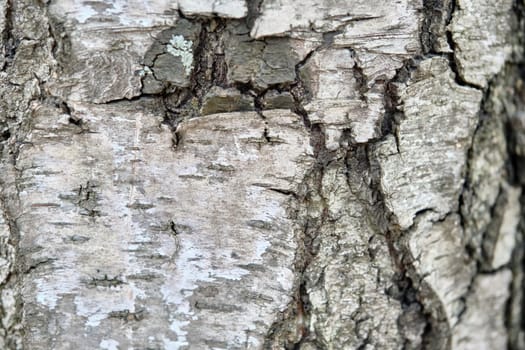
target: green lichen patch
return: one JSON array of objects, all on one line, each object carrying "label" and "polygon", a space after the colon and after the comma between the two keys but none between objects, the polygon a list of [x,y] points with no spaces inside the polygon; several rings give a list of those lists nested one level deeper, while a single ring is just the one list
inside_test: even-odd
[{"label": "green lichen patch", "polygon": [[193,68],[193,55],[192,48],[193,42],[190,40],[185,40],[182,35],[173,35],[169,43],[166,47],[167,52],[176,57],[180,57],[183,67],[184,65],[186,75],[190,74]]}]

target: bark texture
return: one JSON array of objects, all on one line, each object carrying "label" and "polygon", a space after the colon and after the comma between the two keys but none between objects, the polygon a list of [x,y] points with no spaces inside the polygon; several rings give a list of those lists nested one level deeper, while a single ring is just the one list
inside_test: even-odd
[{"label": "bark texture", "polygon": [[524,288],[525,82],[525,10],[523,0],[402,0],[390,3],[373,0],[229,0],[142,0],[138,1],[0,0],[0,97],[0,349],[496,349],[525,349]]}]

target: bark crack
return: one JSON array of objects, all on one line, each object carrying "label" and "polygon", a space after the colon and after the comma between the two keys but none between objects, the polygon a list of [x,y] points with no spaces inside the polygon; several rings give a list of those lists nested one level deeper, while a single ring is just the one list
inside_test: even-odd
[{"label": "bark crack", "polygon": [[[293,195],[299,208],[296,208],[298,220],[304,223],[302,229],[298,231],[296,239],[298,246],[294,260],[297,273],[292,303],[285,312],[272,326],[266,337],[264,348],[271,349],[282,346],[286,349],[300,349],[302,344],[308,343],[315,344],[320,348],[324,348],[316,340],[316,335],[312,331],[310,322],[311,318],[311,307],[306,272],[309,265],[315,257],[317,253],[318,236],[322,226],[326,223],[328,215],[328,204],[323,195],[322,184],[325,168],[330,162],[342,159],[341,155],[326,149],[324,128],[322,124],[312,124],[303,105],[307,98],[306,88],[300,77],[299,70],[310,58],[317,49],[308,53],[304,59],[295,66],[296,80],[290,89],[292,95],[294,99],[294,112],[302,117],[304,125],[310,132],[310,143],[314,151],[314,163],[303,180],[300,193]],[[322,206],[316,206],[319,199]]]}]

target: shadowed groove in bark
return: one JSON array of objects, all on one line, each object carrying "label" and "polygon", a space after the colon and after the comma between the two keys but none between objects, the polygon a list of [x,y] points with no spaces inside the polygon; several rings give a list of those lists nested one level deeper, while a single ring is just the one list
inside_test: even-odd
[{"label": "shadowed groove in bark", "polygon": [[[525,167],[523,167],[524,157],[516,152],[518,146],[520,134],[524,132],[523,128],[516,128],[513,124],[511,115],[507,115],[507,119],[504,129],[507,141],[507,150],[509,157],[507,164],[508,179],[511,184],[521,187],[522,191],[520,200],[521,210],[521,219],[518,225],[518,229],[515,246],[510,263],[510,268],[513,275],[512,283],[509,287],[510,291],[510,297],[507,303],[505,322],[509,339],[508,350],[517,350],[525,347],[525,235]],[[509,97],[513,101],[508,104],[517,106],[517,112],[525,113],[525,62],[523,61],[525,57],[525,47],[523,51],[522,60],[508,69],[504,82],[513,88],[515,93]],[[525,27],[525,3],[522,1],[517,1],[515,5],[515,10],[518,16],[519,21],[522,31]]]},{"label": "shadowed groove in bark", "polygon": [[452,33],[448,28],[451,23],[451,21],[458,6],[457,0],[450,0],[449,10],[446,22],[446,29],[445,33],[447,42],[451,51],[448,55],[451,70],[455,73],[455,80],[458,85],[470,87],[476,89],[482,89],[482,87],[472,83],[466,81],[462,74],[460,72],[458,66],[458,60],[456,56],[457,46],[453,38]]},{"label": "shadowed groove in bark", "polygon": [[[421,300],[421,285],[415,287],[416,303],[422,308],[421,312],[427,320],[427,327],[423,336],[425,348],[447,348],[450,343],[450,331],[447,323],[439,322],[441,312],[434,310],[425,310],[422,304],[416,300]],[[407,282],[412,285],[411,279],[418,275],[411,266],[411,262],[404,259],[408,252],[408,247],[404,245],[405,237],[410,230],[402,231],[397,230],[395,224],[386,219],[389,245],[391,254],[400,269],[403,283],[401,285]],[[395,83],[391,82],[387,87],[385,106],[386,112],[382,128],[384,135],[391,134],[395,135],[399,153],[398,136],[396,130],[397,124],[403,116],[395,107],[397,99]],[[426,1],[425,6],[426,17],[423,22],[422,35],[422,41],[424,49],[427,53],[425,57],[429,55],[440,55],[433,50],[434,45],[432,41],[438,37],[432,32],[432,28],[436,29],[433,19],[428,16],[435,12],[443,14],[443,9],[434,7],[442,3],[433,1]],[[413,69],[417,67],[419,61],[424,58],[415,57],[412,62],[408,61],[403,68],[398,71],[393,81],[403,82]],[[447,55],[458,85],[479,89],[479,87],[465,82],[458,72],[454,52]],[[483,98],[481,114],[484,110],[484,105],[490,90],[490,84]],[[451,48],[455,51],[455,45],[451,38],[450,33],[447,33],[447,38]],[[454,3],[450,8],[447,20],[448,25],[453,14]],[[378,211],[388,213],[385,205]],[[459,213],[461,214],[461,195]],[[379,193],[379,199],[383,195]],[[462,298],[466,300],[467,295]],[[407,270],[412,271],[407,274]]]},{"label": "shadowed groove in bark", "polygon": [[[223,56],[215,54],[216,48],[222,45],[221,40],[222,33],[228,22],[219,18],[208,19],[196,17],[194,20],[201,24],[201,29],[199,42],[194,54],[194,67],[191,74],[190,85],[188,88],[174,88],[172,92],[165,91],[161,95],[165,111],[164,123],[169,126],[174,135],[174,148],[180,141],[180,136],[177,135],[177,126],[182,120],[198,116],[203,97],[212,86],[223,86],[227,68],[225,65]],[[181,18],[186,17],[179,11]]]},{"label": "shadowed groove in bark", "polygon": [[[456,83],[461,86],[465,86],[477,89],[481,89],[481,87],[466,81],[460,73],[458,69],[458,61],[456,57],[456,52],[457,48],[452,36],[452,33],[449,28],[455,11],[458,7],[457,0],[423,0],[423,10],[424,16],[421,27],[421,34],[420,39],[424,56],[433,56],[431,55],[445,56],[448,58],[450,67],[455,74]],[[440,46],[446,43],[449,49],[443,52]]]},{"label": "shadowed groove in bark", "polygon": [[[387,294],[401,303],[403,311],[398,320],[398,326],[401,332],[405,337],[405,343],[402,349],[445,349],[448,345],[447,337],[442,335],[447,331],[435,316],[443,314],[444,310],[429,310],[423,301],[421,281],[421,276],[415,271],[409,258],[408,237],[411,230],[400,230],[393,213],[389,211],[386,205],[384,195],[380,187],[380,167],[377,160],[368,158],[371,175],[371,188],[376,199],[375,205],[369,208],[369,215],[375,218],[377,224],[385,235],[390,255],[396,270],[394,283],[395,289],[386,291]],[[406,318],[423,322],[424,328],[419,340],[416,339],[416,344],[412,344],[409,336],[403,330],[409,332],[417,326],[408,324]],[[428,297],[432,297],[433,293],[430,288],[425,288]],[[406,315],[416,312],[417,318],[411,318]],[[367,146],[367,158],[369,152]]]},{"label": "shadowed groove in bark", "polygon": [[521,220],[519,224],[516,245],[512,256],[511,265],[513,275],[513,279],[510,288],[511,292],[511,296],[507,303],[505,313],[505,325],[508,331],[509,337],[508,350],[519,350],[524,348],[525,344],[525,281],[525,203],[525,197],[523,193],[520,199],[521,211]]},{"label": "shadowed groove in bark", "polygon": [[[294,287],[293,301],[284,312],[276,320],[267,334],[264,346],[265,349],[300,349],[304,346],[313,346],[318,349],[326,348],[317,338],[316,334],[309,329],[311,325],[311,312],[310,297],[308,292],[306,271],[308,267],[318,253],[321,228],[328,222],[328,205],[322,193],[322,184],[325,170],[328,164],[334,162],[344,162],[346,151],[341,152],[328,150],[325,145],[325,132],[323,123],[312,123],[303,105],[311,98],[307,87],[300,77],[300,68],[304,66],[316,51],[320,50],[330,45],[330,39],[323,44],[308,53],[295,67],[296,81],[288,88],[294,99],[294,113],[302,117],[304,127],[310,131],[310,144],[314,151],[314,163],[302,182],[299,195],[291,209],[293,217],[303,223],[302,228],[296,231],[296,240],[298,247],[295,256],[295,268],[297,272]],[[316,205],[315,197],[320,197],[322,204],[320,208]]]},{"label": "shadowed groove in bark", "polygon": [[15,55],[17,47],[20,39],[15,39],[13,31],[14,23],[14,18],[12,13],[13,9],[12,10],[14,0],[9,0],[6,2],[5,13],[5,26],[4,30],[2,34],[3,52],[4,58],[2,64],[1,70],[5,71],[5,69],[11,65]]},{"label": "shadowed groove in bark", "polygon": [[421,34],[420,39],[424,54],[436,53],[436,45],[439,39],[439,32],[443,29],[442,27],[443,21],[447,26],[450,22],[453,9],[453,0],[423,0],[423,10],[424,16],[421,25]]},{"label": "shadowed groove in bark", "polygon": [[260,14],[261,10],[260,8],[263,2],[263,0],[247,0],[248,10],[248,14],[246,20],[247,24],[250,29],[253,28],[253,24],[256,19]]},{"label": "shadowed groove in bark", "polygon": [[[479,248],[472,242],[467,242],[466,248],[472,258],[476,260],[476,276],[480,274],[492,274],[505,269],[511,269],[513,276],[512,282],[509,286],[509,297],[505,314],[505,325],[508,337],[508,349],[513,350],[522,349],[525,345],[525,319],[522,314],[525,309],[525,281],[523,277],[525,269],[525,261],[523,244],[525,235],[524,225],[525,183],[525,170],[521,165],[524,159],[513,150],[516,146],[519,133],[523,133],[523,129],[512,127],[513,111],[525,111],[525,88],[523,88],[525,79],[524,67],[525,51],[523,31],[525,27],[525,4],[522,0],[514,2],[513,10],[517,20],[515,32],[522,33],[515,36],[522,51],[517,53],[502,69],[500,74],[491,79],[482,99],[478,125],[472,137],[473,141],[482,126],[489,118],[502,118],[503,120],[507,151],[505,179],[510,185],[521,187],[521,218],[516,235],[516,241],[510,262],[495,270],[483,270],[482,266],[485,258],[482,246],[480,252],[476,253]],[[469,175],[472,171],[471,166],[471,160],[473,156],[473,148],[471,147],[468,153],[464,186],[459,199],[459,211],[462,226],[465,230],[465,220],[464,215],[469,213],[465,210],[465,195],[476,190],[469,182]],[[502,205],[500,199],[501,191],[491,210],[491,219],[496,219],[498,207]],[[505,107],[503,113],[497,111],[494,104],[499,98]],[[498,92],[499,91],[514,91],[510,94]],[[464,297],[465,301],[471,291],[469,287],[469,292]],[[485,242],[485,232],[481,241]]]},{"label": "shadowed groove in bark", "polygon": [[[213,17],[209,18],[197,16],[185,17],[180,11],[179,16],[185,19],[195,21],[201,25],[200,39],[194,54],[194,68],[192,72],[189,87],[185,88],[172,87],[164,90],[161,94],[165,110],[164,123],[168,125],[174,133],[174,145],[176,146],[181,138],[177,133],[177,126],[183,120],[198,117],[202,114],[208,114],[238,111],[254,110],[265,120],[262,110],[266,109],[264,97],[269,92],[290,92],[293,84],[285,83],[270,83],[266,86],[261,86],[254,80],[258,78],[252,76],[250,81],[243,82],[229,78],[229,70],[226,56],[233,48],[225,43],[227,32],[232,31],[229,36],[242,36],[247,33],[238,34],[236,31],[239,26],[249,25],[249,19],[237,20],[232,20]],[[218,96],[216,88],[223,91],[236,91],[239,96],[228,96],[230,106],[222,106],[212,101],[214,96]],[[263,49],[271,45],[264,40],[256,40],[250,39],[250,41],[263,45]],[[282,44],[288,39],[280,38],[271,38]]]},{"label": "shadowed groove in bark", "polygon": [[[403,111],[396,107],[400,104],[399,87],[405,84],[411,79],[411,75],[419,66],[422,61],[430,57],[442,55],[433,50],[438,34],[433,32],[440,29],[439,15],[447,15],[446,10],[441,1],[430,0],[424,2],[424,12],[425,16],[422,22],[421,39],[424,55],[417,55],[405,60],[403,66],[396,70],[396,74],[386,85],[384,97],[384,104],[385,112],[381,126],[382,135],[380,139],[367,145],[367,161],[369,165],[371,182],[370,186],[376,199],[376,205],[369,207],[370,216],[375,218],[377,224],[385,235],[390,255],[397,272],[395,283],[397,291],[387,291],[388,294],[401,303],[403,311],[397,322],[401,332],[408,332],[417,325],[409,326],[406,320],[410,318],[409,314],[416,314],[417,318],[411,318],[424,323],[424,330],[418,342],[413,345],[407,333],[405,339],[404,349],[447,349],[450,345],[450,331],[447,323],[444,319],[444,308],[433,302],[434,309],[430,309],[425,300],[430,299],[439,300],[431,288],[422,284],[422,278],[416,270],[410,258],[410,250],[408,242],[412,229],[400,230],[396,216],[386,207],[385,196],[381,189],[381,169],[378,160],[369,157],[369,150],[376,142],[380,142],[390,135],[394,136],[398,154],[400,154],[399,141],[399,123],[404,117]],[[424,214],[426,210],[416,213],[415,222],[420,214]],[[453,56],[448,55],[449,62]]]},{"label": "shadowed groove in bark", "polygon": [[[403,260],[405,248],[398,243],[403,241],[402,233],[395,229],[395,225],[390,220],[392,215],[387,209],[382,198],[383,195],[379,189],[377,167],[368,157],[368,147],[374,143],[362,145],[354,145],[350,142],[344,150],[344,156],[325,148],[324,124],[312,124],[303,106],[308,99],[309,93],[299,77],[298,69],[308,61],[315,49],[297,66],[297,80],[291,90],[295,100],[295,112],[303,117],[304,124],[311,132],[311,144],[314,149],[315,163],[310,172],[305,178],[304,183],[306,196],[298,201],[307,208],[312,205],[312,196],[322,196],[322,180],[325,168],[329,163],[343,159],[348,168],[348,159],[354,157],[363,158],[359,161],[363,169],[361,174],[366,177],[365,173],[370,171],[371,183],[370,188],[374,194],[376,201],[374,205],[368,207],[368,214],[372,219],[374,225],[380,228],[385,233],[391,257],[397,271],[394,283],[397,287],[395,291],[388,291],[387,294],[400,302],[404,310],[419,315],[412,319],[424,322],[424,332],[420,344],[435,344],[440,341],[439,331],[430,316],[418,299],[418,293],[407,271],[411,266]],[[312,243],[318,239],[318,232],[325,223],[325,213],[328,209],[326,202],[323,209],[316,208],[302,209],[307,212],[311,210],[323,212],[315,222],[307,219],[304,227],[298,237],[299,248],[295,258],[299,279],[296,283],[296,291],[294,301],[275,323],[268,334],[264,349],[274,349],[281,347],[288,349],[300,349],[302,345],[308,344],[324,350],[324,345],[316,340],[316,334],[307,332],[311,317],[308,303],[309,297],[305,284],[306,280],[305,271],[316,255],[316,246]],[[396,135],[396,119],[402,117],[396,107],[398,98],[395,83],[402,83],[409,79],[411,71],[417,68],[418,58],[406,60],[404,65],[387,85],[387,91],[384,102],[386,111],[382,125],[383,134],[380,140],[391,133]],[[357,72],[361,87],[366,87],[366,82],[358,67]],[[406,320],[400,320],[398,326],[410,329]],[[365,338],[360,347],[365,348],[369,342]],[[411,349],[408,339],[405,339],[405,348]],[[364,152],[366,159],[357,155]],[[435,348],[445,348],[444,344]],[[347,169],[347,175],[352,170]]]},{"label": "shadowed groove in bark", "polygon": [[[315,344],[317,348],[322,349],[322,345],[315,340],[315,334],[309,334],[310,313],[309,296],[306,285],[305,271],[316,254],[314,242],[325,219],[325,214],[321,212],[320,219],[300,218],[311,209],[318,212],[319,208],[311,207],[312,196],[318,195],[321,191],[323,173],[326,163],[332,158],[328,153],[324,145],[325,136],[321,125],[310,123],[308,116],[302,105],[305,98],[303,84],[297,75],[297,81],[292,90],[295,101],[295,112],[302,116],[305,126],[310,129],[310,143],[314,150],[315,162],[303,181],[302,188],[293,210],[297,219],[305,222],[304,226],[296,232],[296,239],[298,246],[295,255],[295,263],[296,279],[294,283],[294,289],[293,300],[286,310],[274,323],[266,336],[264,349],[271,349],[282,348],[290,350],[300,349],[301,345],[307,342]],[[327,210],[326,203],[321,211]]]}]

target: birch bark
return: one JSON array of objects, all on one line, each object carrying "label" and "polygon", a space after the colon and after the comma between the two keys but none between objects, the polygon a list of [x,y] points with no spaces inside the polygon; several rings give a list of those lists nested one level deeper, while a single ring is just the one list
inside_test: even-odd
[{"label": "birch bark", "polygon": [[373,0],[258,0],[142,1],[0,0],[1,53],[0,58],[0,349],[524,349],[523,308],[525,142],[524,3],[520,0],[402,0],[390,3]]}]

